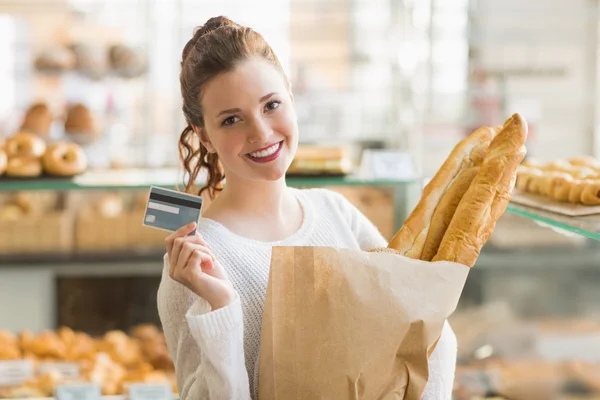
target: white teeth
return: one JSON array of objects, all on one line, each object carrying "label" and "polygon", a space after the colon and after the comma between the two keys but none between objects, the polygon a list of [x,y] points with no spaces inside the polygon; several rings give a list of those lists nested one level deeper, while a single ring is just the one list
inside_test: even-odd
[{"label": "white teeth", "polygon": [[261,158],[266,157],[275,153],[278,149],[280,144],[276,143],[268,148],[263,150],[251,153],[249,153],[251,157],[257,158]]}]

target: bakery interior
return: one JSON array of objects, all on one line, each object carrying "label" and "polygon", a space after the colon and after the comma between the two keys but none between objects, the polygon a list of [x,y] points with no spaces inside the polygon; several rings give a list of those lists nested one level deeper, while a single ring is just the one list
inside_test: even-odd
[{"label": "bakery interior", "polygon": [[[156,292],[161,274],[165,232],[142,226],[149,187],[181,188],[182,178],[176,143],[185,123],[181,110],[178,76],[181,50],[196,26],[219,14],[255,28],[271,43],[292,81],[300,133],[300,147],[286,181],[294,187],[326,187],[344,194],[390,239],[417,203],[422,189],[447,157],[454,145],[478,127],[498,125],[516,111],[526,118],[529,130],[527,156],[510,203],[468,277],[460,302],[450,321],[459,342],[453,399],[600,399],[600,202],[566,195],[559,199],[543,186],[560,174],[598,188],[600,170],[599,3],[581,0],[257,0],[0,0],[0,139],[5,145],[7,169],[0,177],[0,398],[51,398],[58,384],[82,381],[95,382],[107,398],[126,399],[130,384],[166,382],[178,398],[172,363],[162,335],[156,307]],[[19,147],[32,148],[37,157],[33,164],[18,159]],[[533,177],[543,180],[537,187],[521,183]],[[24,359],[22,366],[7,362]]]}]

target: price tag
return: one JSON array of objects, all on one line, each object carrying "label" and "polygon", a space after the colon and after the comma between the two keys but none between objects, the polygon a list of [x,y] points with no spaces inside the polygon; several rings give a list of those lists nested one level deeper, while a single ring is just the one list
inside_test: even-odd
[{"label": "price tag", "polygon": [[146,383],[133,383],[129,385],[129,400],[170,400],[173,398],[173,394],[171,385],[167,384],[153,383],[152,384]]},{"label": "price tag", "polygon": [[0,386],[15,386],[20,385],[34,376],[34,366],[31,360],[11,360],[9,361],[4,361],[0,362]]},{"label": "price tag", "polygon": [[59,372],[65,379],[78,379],[80,376],[80,369],[78,364],[74,363],[52,362],[44,362],[39,364],[38,370],[39,374],[43,374],[48,372],[55,371]]},{"label": "price tag", "polygon": [[56,398],[59,400],[101,400],[101,390],[99,386],[95,384],[91,383],[79,383],[75,384],[61,385],[56,388]]},{"label": "price tag", "polygon": [[376,179],[407,179],[414,178],[415,174],[415,170],[412,159],[409,153],[389,150],[378,150],[368,149],[363,151],[361,166],[361,174]]}]

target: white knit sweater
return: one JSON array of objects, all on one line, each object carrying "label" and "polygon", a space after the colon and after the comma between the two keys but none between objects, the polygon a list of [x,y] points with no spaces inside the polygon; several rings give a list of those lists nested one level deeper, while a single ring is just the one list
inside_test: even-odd
[{"label": "white knit sweater", "polygon": [[[258,362],[262,316],[267,287],[272,246],[324,246],[366,250],[387,245],[386,241],[372,223],[341,195],[325,189],[294,189],[303,208],[304,218],[300,229],[294,234],[283,240],[275,242],[260,242],[238,236],[213,220],[201,218],[199,224],[199,232],[210,245],[213,253],[226,270],[233,285],[238,294],[234,303],[212,312],[207,302],[168,276],[168,260],[165,255],[163,275],[158,292],[158,309],[169,349],[174,361],[179,391],[181,400],[245,400],[258,398]],[[446,322],[439,341],[429,361],[429,379],[423,398],[427,399],[446,400],[451,398],[457,354],[456,336]]]}]

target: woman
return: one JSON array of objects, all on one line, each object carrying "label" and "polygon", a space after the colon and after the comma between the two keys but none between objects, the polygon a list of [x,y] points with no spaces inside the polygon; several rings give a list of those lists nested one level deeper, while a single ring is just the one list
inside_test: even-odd
[{"label": "woman", "polygon": [[[185,190],[189,190],[202,167],[208,171],[208,181],[199,194],[208,193],[214,200],[204,211],[200,221],[181,228],[167,238],[163,275],[158,294],[158,306],[169,349],[174,361],[181,399],[256,399],[258,391],[258,362],[261,323],[269,271],[271,246],[326,246],[365,250],[388,245],[380,233],[358,210],[341,195],[324,189],[297,190],[286,186],[285,175],[298,146],[298,129],[290,85],[273,50],[259,34],[224,17],[216,17],[198,29],[183,50],[180,79],[184,114],[188,123],[180,138],[180,152],[189,178]],[[456,338],[447,323],[430,361],[430,375],[424,399],[450,399],[456,360]],[[220,184],[226,174],[227,182],[223,189]]]}]

